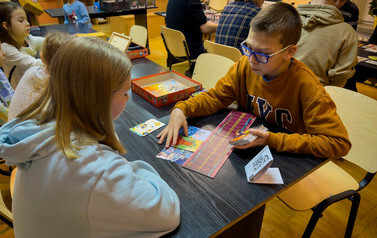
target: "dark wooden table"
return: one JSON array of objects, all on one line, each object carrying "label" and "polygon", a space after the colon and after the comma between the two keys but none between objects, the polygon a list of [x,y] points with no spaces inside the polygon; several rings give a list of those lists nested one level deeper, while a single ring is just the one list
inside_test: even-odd
[{"label": "dark wooden table", "polygon": [[[202,175],[184,168],[177,164],[156,158],[157,154],[163,149],[163,145],[159,145],[156,136],[162,129],[156,131],[144,137],[139,136],[131,132],[129,128],[153,118],[168,124],[169,114],[173,105],[157,108],[133,92],[130,92],[130,99],[123,113],[115,123],[115,127],[120,139],[127,150],[125,157],[128,161],[141,160],[146,161],[152,165],[166,182],[174,189],[180,198],[181,212],[181,222],[179,227],[166,237],[207,237],[212,235],[222,237],[258,237],[260,231],[263,218],[265,204],[271,199],[288,187],[301,179],[320,166],[325,160],[307,156],[295,155],[272,152],[274,157],[273,167],[279,167],[285,185],[260,185],[247,183],[244,167],[262,148],[243,150],[235,150],[229,157],[214,179]],[[213,131],[231,110],[224,110],[211,116],[187,120],[190,125]],[[131,78],[147,75],[153,71],[160,72],[166,69],[146,59],[131,60],[134,65]]]},{"label": "dark wooden table", "polygon": [[[369,56],[377,56],[377,53],[370,52],[365,50],[366,49],[362,47],[369,44],[366,42],[361,42],[365,45],[358,47],[358,56],[363,57],[369,58],[368,57]],[[357,66],[363,70],[373,70],[376,72],[375,76],[377,76],[377,65],[375,64],[371,64],[364,61],[360,62],[359,62]],[[367,59],[369,60],[371,59]]]},{"label": "dark wooden table", "polygon": [[[139,25],[143,26],[147,29],[148,29],[147,22],[147,9],[152,9],[158,7],[151,7],[138,9],[134,9],[118,11],[115,12],[111,11],[103,11],[96,7],[92,6],[87,6],[88,13],[90,18],[104,18],[113,16],[128,15],[134,15],[135,23],[135,25]],[[63,8],[55,8],[53,9],[44,9],[44,10],[50,17],[54,18],[58,18],[59,24],[63,24],[64,22],[64,12]],[[146,49],[147,47],[149,51],[149,41],[147,37]]]},{"label": "dark wooden table", "polygon": [[67,32],[71,34],[82,33],[90,33],[97,32],[85,24],[80,24],[82,23],[77,24],[69,23],[71,24],[66,24],[50,25],[46,26],[32,27],[31,30],[31,35],[36,36],[46,36],[48,32]]}]

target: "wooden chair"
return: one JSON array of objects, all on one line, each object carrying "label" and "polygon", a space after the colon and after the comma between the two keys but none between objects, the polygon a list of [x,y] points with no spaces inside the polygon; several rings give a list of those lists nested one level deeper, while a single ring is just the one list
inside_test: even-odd
[{"label": "wooden chair", "polygon": [[209,3],[209,7],[211,10],[215,10],[216,11],[221,12],[227,4],[228,2],[228,0],[210,0]]},{"label": "wooden chair", "polygon": [[1,188],[0,190],[0,220],[4,222],[6,224],[12,228],[13,228],[13,219],[12,214],[6,206],[3,199],[1,192]]},{"label": "wooden chair", "polygon": [[236,62],[242,57],[242,54],[237,48],[217,43],[207,40],[205,40],[204,43],[204,48],[206,49],[207,53],[211,53],[219,55],[224,56]]},{"label": "wooden chair", "polygon": [[304,233],[303,237],[309,237],[322,213],[327,207],[336,202],[347,198],[352,201],[352,205],[348,220],[345,237],[351,237],[357,213],[360,198],[359,191],[368,185],[376,173],[377,169],[377,138],[375,134],[377,130],[377,101],[366,96],[343,88],[332,86],[325,86],[327,93],[331,96],[337,107],[337,112],[347,129],[352,145],[350,152],[344,159],[360,167],[366,171],[365,177],[359,182],[333,162],[331,161],[327,163],[281,194],[279,198],[292,209],[299,211],[312,209],[313,213]]},{"label": "wooden chair", "polygon": [[148,36],[148,32],[146,28],[142,26],[138,25],[134,25],[130,28],[130,32],[129,35],[132,39],[133,42],[143,47],[146,47],[147,38]]},{"label": "wooden chair", "polygon": [[184,34],[180,31],[169,28],[161,25],[160,27],[161,31],[161,35],[166,49],[168,53],[168,60],[167,64],[170,70],[171,70],[173,63],[173,59],[169,58],[169,54],[176,59],[179,63],[182,62],[188,61],[190,67],[196,61],[190,59],[190,54],[189,50]]},{"label": "wooden chair", "polygon": [[233,61],[225,57],[219,55],[208,53],[203,53],[197,58],[196,63],[193,74],[193,79],[201,83],[202,83],[203,88],[208,89],[213,88],[219,79],[223,77],[227,73],[229,69],[234,63]]}]

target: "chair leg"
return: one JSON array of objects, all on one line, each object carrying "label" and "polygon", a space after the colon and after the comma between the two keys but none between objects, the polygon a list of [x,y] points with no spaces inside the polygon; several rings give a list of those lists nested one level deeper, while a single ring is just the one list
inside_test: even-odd
[{"label": "chair leg", "polygon": [[345,236],[347,238],[351,238],[351,237],[357,214],[360,201],[360,197],[359,193],[357,193],[353,195],[355,196],[349,198],[352,202],[352,204],[351,208],[347,225]]},{"label": "chair leg", "polygon": [[12,222],[0,214],[0,220],[2,221],[10,227],[13,228],[13,222]]},{"label": "chair leg", "polygon": [[322,213],[326,207],[322,208],[323,207],[317,207],[313,208],[313,213],[309,222],[306,228],[302,237],[305,238],[309,238],[311,235],[319,219],[320,218],[322,217]]}]

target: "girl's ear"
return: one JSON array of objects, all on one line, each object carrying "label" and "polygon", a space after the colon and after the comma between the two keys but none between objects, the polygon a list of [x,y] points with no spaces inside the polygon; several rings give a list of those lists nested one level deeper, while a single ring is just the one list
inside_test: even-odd
[{"label": "girl's ear", "polygon": [[292,58],[297,50],[297,46],[296,45],[292,45],[286,50],[287,54],[285,55],[285,59],[288,60]]},{"label": "girl's ear", "polygon": [[7,30],[9,30],[7,26],[8,25],[7,22],[2,22],[2,27]]},{"label": "girl's ear", "polygon": [[43,52],[40,52],[40,56],[41,60],[45,65],[47,68],[47,65],[43,56]]}]

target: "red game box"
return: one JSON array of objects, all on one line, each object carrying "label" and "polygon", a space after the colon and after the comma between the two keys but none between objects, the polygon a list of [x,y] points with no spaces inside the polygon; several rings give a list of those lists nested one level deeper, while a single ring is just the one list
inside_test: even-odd
[{"label": "red game box", "polygon": [[181,100],[187,99],[192,93],[202,89],[202,84],[174,71],[169,71],[155,74],[131,80],[132,90],[151,103],[155,106],[158,107],[164,106]]},{"label": "red game box", "polygon": [[144,57],[148,56],[148,49],[141,46],[133,42],[131,42],[131,43],[127,50],[127,54],[130,60],[131,59],[132,59]]}]

